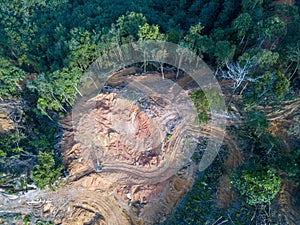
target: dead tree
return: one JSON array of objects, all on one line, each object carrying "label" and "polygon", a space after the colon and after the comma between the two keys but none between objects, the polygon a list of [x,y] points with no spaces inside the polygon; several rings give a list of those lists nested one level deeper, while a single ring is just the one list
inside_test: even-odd
[{"label": "dead tree", "polygon": [[228,79],[233,81],[232,90],[233,88],[231,95],[228,105],[229,105],[231,101],[233,96],[240,87],[242,87],[241,91],[239,93],[240,95],[244,91],[247,86],[249,82],[258,82],[260,78],[264,77],[263,76],[255,77],[257,78],[252,78],[248,75],[250,74],[251,70],[254,66],[254,64],[253,60],[249,59],[244,63],[246,64],[242,65],[238,62],[234,63],[230,63],[226,60],[226,66],[227,70],[225,71],[221,70],[221,77],[224,79]]}]

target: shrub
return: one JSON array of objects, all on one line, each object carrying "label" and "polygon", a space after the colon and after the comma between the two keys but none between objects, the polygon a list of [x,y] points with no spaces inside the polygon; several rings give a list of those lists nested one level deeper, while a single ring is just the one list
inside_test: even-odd
[{"label": "shrub", "polygon": [[275,173],[272,169],[264,168],[266,167],[259,166],[252,168],[248,165],[243,165],[237,168],[236,175],[232,181],[233,185],[239,190],[240,194],[246,197],[246,202],[251,205],[255,205],[259,204],[270,203],[271,200],[275,198],[276,195],[280,189],[281,185],[281,180]]},{"label": "shrub", "polygon": [[61,174],[62,168],[61,166],[57,166],[55,165],[55,161],[53,156],[53,152],[50,153],[46,152],[39,152],[38,161],[38,163],[35,168],[32,175],[32,178],[35,184],[38,188],[43,189],[47,187],[47,186],[51,187]]}]

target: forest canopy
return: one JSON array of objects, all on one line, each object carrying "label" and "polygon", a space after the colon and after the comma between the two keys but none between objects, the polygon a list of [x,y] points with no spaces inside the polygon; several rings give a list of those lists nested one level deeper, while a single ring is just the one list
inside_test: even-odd
[{"label": "forest canopy", "polygon": [[[18,101],[23,105],[13,119],[18,125],[16,129],[0,134],[0,158],[11,164],[17,160],[30,162],[28,168],[31,172],[27,182],[35,184],[39,188],[51,187],[64,172],[58,143],[61,137],[62,128],[58,121],[70,111],[79,92],[78,87],[82,73],[111,46],[118,46],[135,41],[150,40],[161,40],[175,43],[190,49],[208,64],[219,81],[228,81],[232,83],[227,101],[228,111],[234,110],[231,104],[235,96],[241,96],[240,108],[245,122],[238,134],[250,143],[248,164],[255,163],[261,169],[256,180],[257,170],[249,169],[235,171],[238,175],[233,181],[237,190],[243,195],[252,191],[251,196],[246,196],[246,202],[252,205],[270,203],[280,189],[281,179],[290,180],[295,186],[299,186],[300,162],[299,146],[293,146],[290,152],[282,149],[269,130],[269,122],[264,109],[296,98],[300,90],[300,34],[299,1],[290,1],[294,4],[286,4],[281,1],[263,0],[152,0],[145,1],[139,0],[126,1],[121,0],[2,0],[0,4],[0,102],[7,104]],[[198,118],[200,123],[209,121],[209,102],[201,90],[197,90],[190,95],[198,112]],[[142,70],[151,69],[162,70],[158,67],[141,62],[137,64]],[[253,181],[260,190],[253,190],[246,185],[253,185]],[[271,187],[271,193],[265,189],[261,192],[261,185]],[[19,171],[12,169],[11,174]]]}]

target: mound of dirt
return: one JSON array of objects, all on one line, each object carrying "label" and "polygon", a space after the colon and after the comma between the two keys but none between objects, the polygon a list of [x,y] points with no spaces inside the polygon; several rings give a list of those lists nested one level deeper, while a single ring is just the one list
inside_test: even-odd
[{"label": "mound of dirt", "polygon": [[61,121],[64,131],[62,140],[60,144],[65,166],[69,173],[62,186],[53,192],[35,190],[20,196],[14,195],[3,198],[6,214],[10,212],[24,214],[30,214],[34,218],[41,218],[47,221],[53,221],[57,224],[112,224],[116,225],[137,224],[154,224],[163,221],[179,200],[192,186],[194,179],[195,165],[191,159],[199,141],[199,137],[208,135],[208,131],[200,128],[195,122],[197,117],[192,104],[186,91],[177,84],[168,79],[163,80],[158,73],[139,75],[122,75],[122,83],[117,82],[115,86],[106,86],[100,89],[89,87],[80,99],[75,104],[72,114]]},{"label": "mound of dirt", "polygon": [[[127,86],[122,88],[115,86],[111,86],[103,91],[78,101],[73,110],[74,131],[71,126],[65,125],[68,131],[64,133],[62,144],[64,159],[70,173],[67,182],[71,189],[80,189],[80,193],[75,200],[76,204],[69,206],[71,211],[63,216],[63,224],[74,224],[74,219],[71,219],[71,215],[82,215],[82,222],[88,223],[92,220],[101,221],[97,224],[131,224],[133,220],[135,224],[151,224],[162,221],[179,200],[190,188],[193,182],[194,169],[191,157],[195,149],[200,131],[199,126],[195,125],[196,115],[186,92],[175,83],[168,80],[162,80],[158,74],[149,74],[142,76],[128,76],[126,80]],[[121,215],[127,215],[120,221],[116,220],[112,223],[108,223],[109,213],[105,214],[103,210],[115,214],[116,218],[120,218],[115,210],[116,207],[121,208]],[[112,198],[119,200],[113,200],[103,203],[95,199]],[[84,207],[77,202],[84,202]],[[80,216],[75,217],[78,221]]]}]

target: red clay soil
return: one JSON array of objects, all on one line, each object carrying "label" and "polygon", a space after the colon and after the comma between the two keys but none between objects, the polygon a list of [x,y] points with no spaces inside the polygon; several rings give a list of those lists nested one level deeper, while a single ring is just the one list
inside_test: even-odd
[{"label": "red clay soil", "polygon": [[[209,135],[207,131],[202,132],[199,126],[194,124],[197,116],[188,97],[188,93],[180,88],[178,84],[166,79],[162,81],[159,74],[148,74],[144,76],[126,76],[126,73],[134,74],[135,70],[120,72],[107,83],[121,84],[116,82],[121,77],[128,85],[127,91],[118,91],[97,93],[92,96],[86,94],[95,91],[93,87],[82,93],[87,95],[74,106],[73,114],[61,121],[64,131],[60,146],[65,166],[70,175],[65,179],[61,179],[62,185],[55,192],[34,190],[21,196],[0,196],[0,210],[4,205],[7,212],[19,213],[24,215],[31,214],[44,220],[53,221],[57,224],[69,225],[80,224],[111,224],[115,225],[140,224],[154,224],[164,220],[180,199],[193,185],[195,168],[191,160],[195,145],[201,133],[205,136]],[[99,86],[96,82],[94,87]]]},{"label": "red clay soil", "polygon": [[[187,111],[185,100],[183,106],[169,99],[171,94],[167,92],[165,97],[160,94],[148,96],[152,104],[146,113],[137,105],[120,94],[112,93],[101,93],[86,101],[77,112],[82,112],[78,118],[76,127],[73,131],[65,120],[64,125],[70,132],[65,132],[62,145],[64,160],[70,172],[67,183],[70,188],[80,189],[81,193],[90,192],[101,198],[115,196],[124,209],[122,212],[134,221],[134,224],[152,224],[160,221],[166,217],[181,197],[192,187],[194,166],[179,170],[190,161],[181,150],[184,139],[183,133],[188,122],[184,120],[176,125],[171,134],[172,138],[168,140],[166,136],[166,126],[176,118],[178,118],[178,111]],[[83,212],[84,217],[91,217],[95,213],[89,213],[84,209],[71,207],[71,211],[78,215]],[[116,204],[107,202],[103,207],[113,212]],[[71,224],[75,221],[65,215],[62,224]],[[88,198],[77,197],[88,206],[92,204]],[[188,135],[200,133],[197,128],[190,128]],[[142,77],[130,78],[138,81],[138,85],[144,85]],[[101,206],[99,202],[98,211],[104,218],[103,222],[108,220],[101,213]],[[189,114],[187,121],[194,121],[193,114]],[[130,224],[127,220],[113,224]],[[154,74],[150,77],[155,81],[159,76]],[[147,86],[143,86],[142,90],[147,90]],[[147,76],[147,82],[151,79]],[[139,95],[137,91],[136,95],[137,99]],[[151,113],[152,118],[148,117]]]}]

